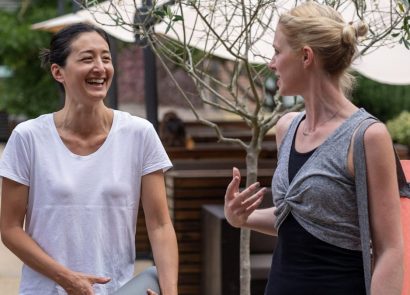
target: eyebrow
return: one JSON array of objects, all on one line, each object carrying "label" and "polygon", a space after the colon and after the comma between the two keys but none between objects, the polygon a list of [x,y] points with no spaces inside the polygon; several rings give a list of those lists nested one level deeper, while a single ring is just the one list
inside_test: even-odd
[{"label": "eyebrow", "polygon": [[[80,51],[79,54],[86,54],[88,53],[91,54],[95,52],[92,50],[83,50],[85,51]],[[102,53],[104,54],[106,53],[110,54],[112,53],[108,50],[103,50]]]}]

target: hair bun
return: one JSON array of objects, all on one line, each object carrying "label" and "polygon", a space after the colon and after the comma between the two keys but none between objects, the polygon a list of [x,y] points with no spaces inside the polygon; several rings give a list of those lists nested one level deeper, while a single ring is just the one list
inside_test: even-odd
[{"label": "hair bun", "polygon": [[366,35],[368,31],[368,25],[361,21],[354,24],[353,22],[349,22],[349,23],[344,25],[342,32],[342,41],[343,43],[348,45],[352,45],[356,43],[358,38]]},{"label": "hair bun", "polygon": [[358,21],[355,26],[356,34],[357,37],[362,37],[366,35],[369,29],[367,24],[362,21]]}]

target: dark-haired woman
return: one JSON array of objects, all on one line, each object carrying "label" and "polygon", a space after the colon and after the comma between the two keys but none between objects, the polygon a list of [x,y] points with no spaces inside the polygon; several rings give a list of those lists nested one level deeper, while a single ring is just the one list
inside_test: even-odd
[{"label": "dark-haired woman", "polygon": [[152,125],[145,120],[126,113],[107,108],[103,102],[111,83],[114,72],[108,39],[105,32],[86,24],[76,24],[62,30],[52,37],[49,49],[42,52],[42,62],[50,68],[52,76],[63,88],[65,95],[65,105],[61,110],[25,122],[16,127],[7,144],[0,165],[0,174],[2,178],[1,233],[4,244],[24,262],[19,293],[26,295],[83,294],[112,294],[133,277],[135,257],[135,233],[138,207],[141,199],[162,293],[177,295],[177,279],[178,255],[175,233],[168,213],[163,174],[171,164]]}]

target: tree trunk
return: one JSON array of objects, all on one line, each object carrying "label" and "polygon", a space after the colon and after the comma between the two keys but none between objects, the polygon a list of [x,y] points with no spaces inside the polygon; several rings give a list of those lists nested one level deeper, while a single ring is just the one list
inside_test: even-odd
[{"label": "tree trunk", "polygon": [[[240,236],[240,295],[251,295],[251,281],[250,248],[250,235],[251,233],[249,229],[242,228]],[[253,183],[257,180],[258,158],[259,158],[260,148],[257,144],[253,145],[251,143],[251,147],[247,150],[246,163],[246,169],[247,173],[246,178],[246,187]]]}]

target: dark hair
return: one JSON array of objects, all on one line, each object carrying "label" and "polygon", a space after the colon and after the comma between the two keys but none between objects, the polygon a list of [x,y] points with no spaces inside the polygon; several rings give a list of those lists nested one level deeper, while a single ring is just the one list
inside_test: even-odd
[{"label": "dark hair", "polygon": [[42,49],[40,52],[40,58],[42,67],[47,69],[54,63],[62,67],[64,67],[66,63],[66,60],[71,51],[71,44],[77,37],[83,33],[91,32],[95,32],[99,34],[103,38],[104,38],[110,48],[110,44],[108,36],[105,31],[90,24],[84,23],[78,23],[66,27],[57,32],[51,39],[49,49]]},{"label": "dark hair", "polygon": [[176,113],[172,111],[170,111],[164,114],[163,119],[160,125],[160,129],[159,131],[161,140],[164,146],[169,147],[181,146],[185,146],[186,136],[185,126],[184,122],[180,119]]}]

